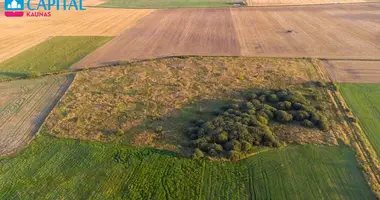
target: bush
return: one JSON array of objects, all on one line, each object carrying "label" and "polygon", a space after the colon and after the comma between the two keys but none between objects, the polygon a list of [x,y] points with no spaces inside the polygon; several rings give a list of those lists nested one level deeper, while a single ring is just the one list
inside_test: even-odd
[{"label": "bush", "polygon": [[194,152],[192,157],[195,159],[199,159],[204,157],[204,154],[200,149],[196,148],[195,147]]},{"label": "bush", "polygon": [[125,133],[122,129],[118,129],[116,132],[116,135],[121,136],[125,134]]},{"label": "bush", "polygon": [[258,98],[259,101],[263,103],[266,102],[267,98],[266,95],[260,95]]},{"label": "bush", "polygon": [[317,81],[316,84],[318,87],[326,87],[326,83],[325,82]]},{"label": "bush", "polygon": [[219,151],[219,153],[224,151],[223,146],[219,144],[213,144],[213,147],[212,148],[216,150],[218,153]]},{"label": "bush", "polygon": [[268,119],[262,116],[258,116],[257,119],[260,123],[260,124],[264,125],[268,125]]},{"label": "bush", "polygon": [[208,152],[209,155],[212,156],[217,156],[218,154],[218,152],[216,150],[212,149],[211,148]]},{"label": "bush", "polygon": [[303,107],[303,105],[299,103],[293,103],[292,105],[293,109],[297,110],[301,110]]},{"label": "bush", "polygon": [[293,115],[294,119],[298,121],[302,121],[309,118],[310,116],[310,114],[308,112],[304,111],[298,111],[294,114],[296,115]]},{"label": "bush", "polygon": [[284,111],[280,110],[276,112],[276,120],[279,122],[283,123],[288,122],[293,120],[293,116]]},{"label": "bush", "polygon": [[351,122],[356,123],[358,122],[358,119],[353,117],[350,117]]},{"label": "bush", "polygon": [[225,143],[223,146],[226,151],[229,151],[233,149],[234,145],[232,141],[228,141],[230,142]]},{"label": "bush", "polygon": [[248,100],[251,101],[257,98],[257,94],[253,93],[248,96]]},{"label": "bush", "polygon": [[243,151],[247,151],[251,149],[252,147],[251,143],[247,142],[248,141],[243,141],[241,144],[242,149]]},{"label": "bush", "polygon": [[272,103],[275,103],[279,101],[279,99],[277,95],[275,94],[271,94],[267,96],[268,101]]},{"label": "bush", "polygon": [[26,75],[26,78],[37,78],[41,76],[40,72],[32,71],[30,73],[29,71]]},{"label": "bush", "polygon": [[218,142],[216,143],[222,144],[227,142],[228,140],[228,133],[224,131],[222,132],[218,135],[216,141]]},{"label": "bush", "polygon": [[303,120],[301,124],[304,126],[309,128],[313,128],[314,126],[313,122],[310,121],[310,120],[304,119],[306,120]]},{"label": "bush", "polygon": [[163,131],[163,127],[162,126],[158,126],[155,128],[155,132],[158,133],[162,133]]}]

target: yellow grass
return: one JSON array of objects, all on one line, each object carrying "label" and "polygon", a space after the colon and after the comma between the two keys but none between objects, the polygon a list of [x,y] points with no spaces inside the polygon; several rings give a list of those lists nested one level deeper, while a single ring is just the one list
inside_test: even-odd
[{"label": "yellow grass", "polygon": [[44,18],[42,17],[36,18],[32,17],[8,18],[1,15],[0,20],[1,33],[0,36],[0,62],[5,60],[53,36],[66,36],[70,35],[81,36],[114,36],[119,34],[132,26],[142,18],[155,10],[149,10],[141,9],[137,10],[133,9],[109,9],[87,8],[87,11],[52,11],[52,16]]}]

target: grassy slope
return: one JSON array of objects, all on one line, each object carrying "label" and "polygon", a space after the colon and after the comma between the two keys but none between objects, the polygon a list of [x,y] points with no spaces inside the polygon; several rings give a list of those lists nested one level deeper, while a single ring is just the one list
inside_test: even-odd
[{"label": "grassy slope", "polygon": [[360,124],[363,128],[374,148],[378,155],[380,155],[380,124],[378,123],[380,119],[380,106],[379,102],[380,96],[380,84],[359,84],[343,83],[345,84],[340,84],[341,92],[349,106],[353,112],[359,119]]},{"label": "grassy slope", "polygon": [[231,2],[237,2],[233,0],[110,0],[105,3],[98,6],[103,7],[109,7],[132,8],[169,8],[190,7],[222,7],[231,6]]},{"label": "grassy slope", "polygon": [[55,72],[66,69],[78,61],[97,48],[101,46],[111,39],[113,37],[83,36],[67,36],[63,37],[59,36],[48,40],[21,53],[18,55],[0,63],[0,80],[20,77],[24,77],[29,72],[33,71],[42,73]]},{"label": "grassy slope", "polygon": [[291,146],[276,150],[268,151],[234,164],[228,163],[220,163],[200,162],[188,159],[178,158],[172,152],[148,149],[137,149],[118,146],[114,144],[105,144],[68,139],[59,139],[43,134],[37,136],[32,144],[23,152],[14,157],[0,159],[0,199],[59,199],[63,197],[70,199],[166,199],[246,199],[250,196],[260,199],[367,199],[374,198],[355,160],[354,153],[347,147],[297,146]]}]

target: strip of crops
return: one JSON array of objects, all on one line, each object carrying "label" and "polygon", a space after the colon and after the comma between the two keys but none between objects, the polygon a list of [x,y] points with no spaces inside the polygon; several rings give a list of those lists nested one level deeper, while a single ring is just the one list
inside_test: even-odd
[{"label": "strip of crops", "polygon": [[0,159],[0,199],[57,199],[61,198],[70,199],[113,199],[118,198],[135,199],[247,199],[251,197],[257,199],[372,199],[372,194],[356,162],[354,153],[347,147],[301,146],[291,146],[275,150],[267,151],[237,163],[200,161],[190,159],[180,158],[174,153],[166,151],[150,149],[137,149],[110,144],[105,144],[68,139],[59,139],[41,133],[26,150],[13,157],[9,157]]},{"label": "strip of crops", "polygon": [[380,96],[380,84],[361,84],[341,83],[340,88],[341,92],[345,99],[349,107],[351,108],[354,115],[358,117],[361,126],[368,137],[375,150],[378,156],[380,153],[380,124],[378,123],[380,119],[380,106],[379,102]]}]

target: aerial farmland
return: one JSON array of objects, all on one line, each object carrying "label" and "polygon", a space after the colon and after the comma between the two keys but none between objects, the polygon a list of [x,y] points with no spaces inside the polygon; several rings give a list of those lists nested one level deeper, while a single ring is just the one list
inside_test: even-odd
[{"label": "aerial farmland", "polygon": [[[16,0],[0,0],[0,185],[0,199],[238,199],[380,199],[380,138],[378,122],[380,118],[380,0],[251,0],[241,1],[219,0],[88,0],[58,1],[50,5],[41,0],[25,1],[23,6]],[[30,17],[26,12],[36,12],[42,17]],[[61,4],[69,5],[70,9],[58,9]]]}]

